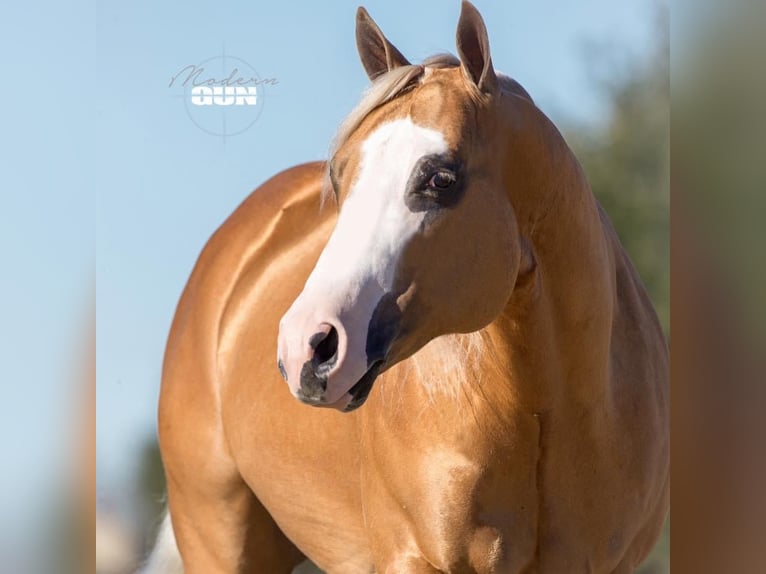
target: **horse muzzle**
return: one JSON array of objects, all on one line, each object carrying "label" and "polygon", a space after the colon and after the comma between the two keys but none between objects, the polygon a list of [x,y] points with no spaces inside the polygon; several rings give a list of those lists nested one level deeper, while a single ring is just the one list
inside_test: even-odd
[{"label": "horse muzzle", "polygon": [[365,402],[382,365],[381,360],[369,361],[366,354],[363,335],[361,344],[349,336],[345,324],[331,313],[322,314],[312,309],[308,314],[292,308],[283,318],[280,324],[277,364],[280,371],[294,397],[307,405],[333,408],[345,412],[356,409]]}]

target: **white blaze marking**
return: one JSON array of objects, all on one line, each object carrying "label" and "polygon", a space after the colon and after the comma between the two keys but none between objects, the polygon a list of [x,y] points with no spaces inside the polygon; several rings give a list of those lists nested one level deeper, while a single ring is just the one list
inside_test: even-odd
[{"label": "white blaze marking", "polygon": [[[368,326],[374,310],[383,295],[392,289],[398,262],[404,247],[417,232],[426,214],[413,212],[405,205],[405,192],[408,179],[417,161],[425,155],[440,154],[448,151],[447,143],[441,132],[415,125],[409,117],[385,123],[370,134],[361,147],[360,167],[339,216],[335,229],[323,251],[302,292],[291,308],[311,309],[317,322],[332,320],[332,314],[338,318],[347,335],[347,349],[341,343],[340,354],[345,356],[335,376],[336,386],[353,385],[367,370],[366,341]],[[296,337],[311,335],[295,333]],[[292,344],[302,344],[296,340]]]},{"label": "white blaze marking", "polygon": [[307,288],[322,285],[323,290],[333,286],[345,291],[346,302],[360,304],[360,296],[376,294],[375,304],[381,295],[392,287],[398,258],[404,246],[417,231],[426,214],[412,212],[405,204],[406,185],[413,168],[420,158],[426,155],[445,153],[449,149],[441,132],[415,125],[409,117],[385,123],[370,134],[361,147],[361,159],[359,171],[341,211],[336,227],[307,283]]}]

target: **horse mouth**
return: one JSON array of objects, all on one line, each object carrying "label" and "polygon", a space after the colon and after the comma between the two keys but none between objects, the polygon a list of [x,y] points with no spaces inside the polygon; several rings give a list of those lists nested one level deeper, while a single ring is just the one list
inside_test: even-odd
[{"label": "horse mouth", "polygon": [[362,406],[367,399],[370,393],[374,383],[383,365],[383,361],[379,360],[374,362],[362,377],[348,392],[353,397],[343,410],[343,412],[350,412]]}]

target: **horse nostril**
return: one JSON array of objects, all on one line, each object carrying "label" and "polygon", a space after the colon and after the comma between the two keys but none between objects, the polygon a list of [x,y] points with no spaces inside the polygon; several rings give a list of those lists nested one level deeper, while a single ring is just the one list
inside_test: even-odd
[{"label": "horse nostril", "polygon": [[328,332],[319,332],[314,334],[309,340],[309,344],[314,350],[314,355],[312,359],[312,363],[318,374],[323,371],[329,370],[333,366],[337,360],[338,344],[338,333],[336,329],[331,326]]}]

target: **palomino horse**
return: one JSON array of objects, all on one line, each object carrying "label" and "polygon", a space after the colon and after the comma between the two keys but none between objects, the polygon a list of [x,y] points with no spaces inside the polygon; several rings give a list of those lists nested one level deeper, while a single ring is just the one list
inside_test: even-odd
[{"label": "palomino horse", "polygon": [[177,544],[186,574],[289,572],[307,556],[328,573],[541,572],[631,572],[650,550],[662,527],[669,503],[668,366],[666,343],[647,294],[564,138],[516,82],[493,71],[485,25],[474,7],[465,2],[457,30],[458,58],[443,55],[414,66],[389,42],[362,8],[357,15],[357,42],[362,62],[374,85],[341,128],[328,163],[302,165],[279,174],[255,191],[213,236],[202,253],[180,301],[168,342],[159,410],[159,435],[167,479],[170,516],[149,566],[159,573]]}]

